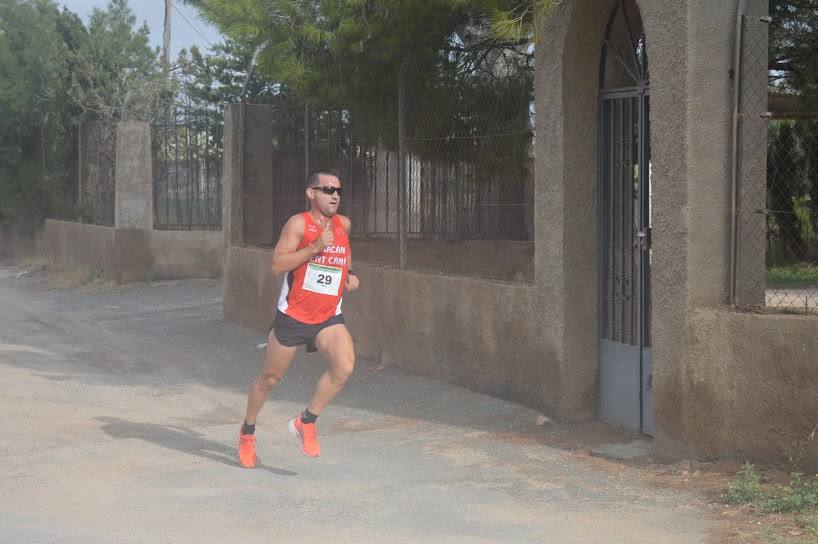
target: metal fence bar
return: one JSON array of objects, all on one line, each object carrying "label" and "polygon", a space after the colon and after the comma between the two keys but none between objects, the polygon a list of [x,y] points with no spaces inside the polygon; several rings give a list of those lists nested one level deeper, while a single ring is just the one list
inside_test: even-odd
[{"label": "metal fence bar", "polygon": [[[392,111],[388,120],[378,119],[374,125],[392,127],[393,132],[368,131],[372,119],[357,119],[342,105],[311,102],[308,115],[303,101],[282,94],[273,104],[273,228],[276,236],[289,216],[304,210],[304,164],[309,160],[310,168],[334,168],[340,171],[345,191],[339,212],[352,217],[356,259],[422,270],[517,281],[533,282],[533,193],[533,121],[531,111],[534,87],[519,82],[530,76],[521,73],[457,82],[458,89],[440,88],[434,79],[414,78],[410,71],[406,88],[412,111],[405,119],[405,134],[401,137],[398,125],[399,115]],[[288,135],[304,134],[299,145]]]},{"label": "metal fence bar", "polygon": [[153,146],[154,228],[172,230],[217,230],[221,228],[221,143],[216,136],[222,134],[218,125],[221,121],[207,112],[201,113],[182,108],[174,112],[169,121],[153,123],[152,128]]}]

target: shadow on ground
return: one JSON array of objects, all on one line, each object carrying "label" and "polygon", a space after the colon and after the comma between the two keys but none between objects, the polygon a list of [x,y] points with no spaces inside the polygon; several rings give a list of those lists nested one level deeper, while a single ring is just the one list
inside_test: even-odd
[{"label": "shadow on ground", "polygon": [[[239,467],[235,459],[235,449],[220,443],[206,438],[201,434],[182,427],[135,422],[113,417],[102,416],[94,419],[103,423],[102,429],[105,433],[113,438],[120,439],[134,438],[166,448],[193,455],[234,467]],[[255,469],[264,470],[280,476],[295,476],[299,474],[292,471],[265,466],[261,462]]]}]

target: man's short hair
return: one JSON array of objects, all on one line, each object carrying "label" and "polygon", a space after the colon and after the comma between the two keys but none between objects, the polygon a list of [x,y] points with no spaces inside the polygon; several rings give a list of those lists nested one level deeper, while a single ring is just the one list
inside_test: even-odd
[{"label": "man's short hair", "polygon": [[319,180],[319,175],[330,175],[335,177],[340,180],[340,173],[334,169],[329,168],[327,169],[322,169],[316,170],[310,173],[307,178],[306,183],[306,187],[312,187],[316,186]]}]

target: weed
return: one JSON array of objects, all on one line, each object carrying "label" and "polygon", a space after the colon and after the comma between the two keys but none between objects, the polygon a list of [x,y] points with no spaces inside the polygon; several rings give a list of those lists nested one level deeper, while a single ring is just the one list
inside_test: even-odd
[{"label": "weed", "polygon": [[722,499],[729,504],[753,504],[761,498],[760,476],[755,466],[746,461],[729,485],[727,490]]},{"label": "weed", "polygon": [[811,509],[818,508],[818,478],[804,478],[803,474],[795,472],[791,474],[790,482],[786,485],[779,484],[774,486],[769,496],[764,500],[763,507],[769,512],[803,512]]}]

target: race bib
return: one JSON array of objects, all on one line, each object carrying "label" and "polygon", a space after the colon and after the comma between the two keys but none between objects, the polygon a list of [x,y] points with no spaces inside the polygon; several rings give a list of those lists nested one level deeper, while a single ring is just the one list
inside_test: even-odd
[{"label": "race bib", "polygon": [[330,267],[309,263],[307,267],[303,288],[308,291],[335,296],[339,293],[343,273],[343,269]]}]

